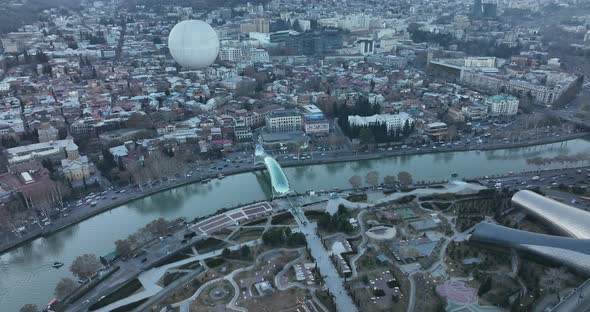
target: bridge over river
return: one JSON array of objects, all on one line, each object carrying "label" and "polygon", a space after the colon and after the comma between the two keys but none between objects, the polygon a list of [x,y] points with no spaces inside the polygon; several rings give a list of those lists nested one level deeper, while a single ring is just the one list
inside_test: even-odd
[{"label": "bridge over river", "polygon": [[270,176],[273,196],[283,196],[287,194],[291,191],[288,180],[283,170],[278,162],[272,157],[266,153],[264,149],[261,145],[257,145],[255,150],[254,165],[264,164]]}]

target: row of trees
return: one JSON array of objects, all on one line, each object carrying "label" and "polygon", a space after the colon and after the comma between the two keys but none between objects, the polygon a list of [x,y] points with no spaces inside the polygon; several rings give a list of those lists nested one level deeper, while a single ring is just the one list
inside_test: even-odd
[{"label": "row of trees", "polygon": [[[71,265],[69,269],[74,275],[83,280],[89,279],[95,275],[98,270],[102,267],[101,261],[93,254],[85,254],[76,258]],[[55,288],[54,294],[58,300],[62,300],[74,292],[79,286],[77,282],[70,278],[65,277],[61,279],[58,283]]]},{"label": "row of trees", "polygon": [[448,47],[449,45],[456,44],[460,50],[470,55],[488,55],[505,58],[519,53],[522,48],[520,45],[512,47],[505,45],[497,45],[494,39],[476,39],[467,41],[459,40],[449,33],[435,33],[428,31],[424,31],[419,28],[423,25],[416,23],[411,23],[408,27],[408,31],[412,40],[418,43],[424,42],[441,44],[441,46]]},{"label": "row of trees", "polygon": [[[85,255],[78,256],[72,263],[69,269],[76,277],[84,280],[92,278],[99,270],[102,266],[101,261],[93,254],[83,254]],[[79,286],[77,282],[70,278],[65,277],[61,279],[56,286],[54,292],[55,295],[58,300],[62,300],[73,293]],[[25,304],[20,310],[20,312],[38,312],[39,310],[37,306],[33,304]]]},{"label": "row of trees", "polygon": [[270,246],[276,247],[285,245],[291,247],[303,246],[306,245],[306,240],[304,234],[299,232],[293,233],[290,228],[286,227],[279,227],[277,228],[272,228],[263,233],[262,238],[264,244]]},{"label": "row of trees", "polygon": [[149,223],[145,226],[141,228],[134,233],[128,236],[126,239],[118,240],[115,242],[116,252],[120,257],[130,257],[136,249],[147,242],[156,237],[163,236],[168,233],[168,229],[170,225],[170,222],[162,218],[160,218]]},{"label": "row of trees", "polygon": [[341,128],[346,135],[350,138],[358,138],[362,144],[398,142],[409,136],[414,130],[414,125],[407,120],[401,129],[390,129],[389,131],[385,123],[372,124],[367,126],[357,126],[349,124],[348,119],[340,123],[344,126]]},{"label": "row of trees", "polygon": [[243,245],[240,249],[234,252],[227,248],[224,248],[222,252],[222,256],[225,258],[233,258],[231,257],[238,258],[249,258],[251,254],[251,250],[249,246],[247,245]]},{"label": "row of trees", "polygon": [[[395,186],[399,185],[405,186],[413,184],[413,178],[411,174],[405,171],[400,171],[397,176],[393,175],[386,175],[383,180],[383,185],[390,188],[397,187]],[[376,187],[380,185],[379,172],[375,171],[371,171],[367,173],[364,180],[367,186],[372,187]],[[353,188],[357,189],[361,187],[363,182],[362,176],[356,175],[349,178],[349,182]]]},{"label": "row of trees", "polygon": [[168,177],[178,173],[183,166],[183,161],[186,155],[180,155],[171,148],[166,148],[162,151],[153,151],[142,162],[136,161],[131,161],[127,163],[123,163],[123,157],[116,160],[108,150],[103,150],[103,158],[97,163],[97,167],[105,177],[114,183],[126,184],[137,183],[140,189],[143,189],[144,184],[163,177]]},{"label": "row of trees", "polygon": [[334,115],[338,116],[338,123],[343,132],[350,138],[358,138],[363,144],[392,142],[399,141],[406,137],[414,131],[414,124],[406,120],[405,124],[399,129],[389,129],[385,123],[380,123],[363,126],[350,125],[348,117],[357,115],[363,117],[370,116],[381,113],[381,106],[377,103],[370,103],[366,97],[360,97],[355,101],[354,106],[340,105],[333,103],[332,107]]},{"label": "row of trees", "polygon": [[342,232],[349,233],[353,231],[353,228],[349,221],[349,215],[347,210],[341,203],[338,207],[338,211],[333,215],[331,215],[327,212],[325,212],[319,216],[317,223],[319,229],[330,232]]}]

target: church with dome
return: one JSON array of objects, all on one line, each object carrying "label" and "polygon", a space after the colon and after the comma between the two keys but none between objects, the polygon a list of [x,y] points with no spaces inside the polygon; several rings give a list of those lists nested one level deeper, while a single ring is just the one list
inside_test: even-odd
[{"label": "church with dome", "polygon": [[61,160],[61,165],[63,174],[65,178],[71,182],[78,182],[83,181],[90,182],[90,180],[95,171],[94,165],[89,161],[87,156],[80,156],[79,152],[78,147],[74,142],[72,137],[69,136],[65,139],[69,141],[68,142],[65,148],[66,158]]}]

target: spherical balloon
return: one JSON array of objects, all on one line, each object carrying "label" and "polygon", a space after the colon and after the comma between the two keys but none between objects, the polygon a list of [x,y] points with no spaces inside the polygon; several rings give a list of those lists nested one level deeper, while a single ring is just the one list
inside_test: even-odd
[{"label": "spherical balloon", "polygon": [[199,20],[186,20],[180,22],[173,27],[168,38],[168,46],[171,54],[175,61],[183,67],[190,69],[202,69],[211,65],[215,60],[219,52],[220,45],[218,36],[212,27],[208,24]]}]

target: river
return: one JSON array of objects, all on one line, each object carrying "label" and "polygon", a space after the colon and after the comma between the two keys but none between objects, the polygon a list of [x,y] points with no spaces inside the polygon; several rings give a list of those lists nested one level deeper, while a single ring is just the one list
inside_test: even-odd
[{"label": "river", "polygon": [[[218,209],[269,198],[270,186],[264,174],[251,172],[226,177],[222,180],[214,180],[206,184],[193,184],[166,191],[132,202],[96,216],[48,237],[35,240],[0,256],[0,305],[3,311],[17,311],[23,304],[32,303],[42,306],[54,297],[53,290],[59,279],[70,275],[68,268],[75,257],[85,253],[106,254],[114,250],[114,241],[126,237],[140,227],[158,217],[170,219],[182,216],[192,218],[213,213]],[[450,177],[453,172],[462,177],[471,177],[504,173],[536,170],[538,167],[527,164],[526,159],[533,157],[552,157],[560,155],[571,155],[584,152],[590,153],[590,138],[543,145],[490,151],[447,152],[443,153],[391,157],[390,158],[284,168],[293,190],[300,192],[311,189],[349,188],[348,179],[354,175],[363,175],[372,170],[378,171],[381,179],[388,174],[394,175],[403,170],[411,173],[415,180],[438,180]],[[542,170],[589,164],[588,160],[580,163],[554,163],[541,167]],[[63,261],[66,265],[60,269],[51,268],[51,263],[56,260]]]}]

